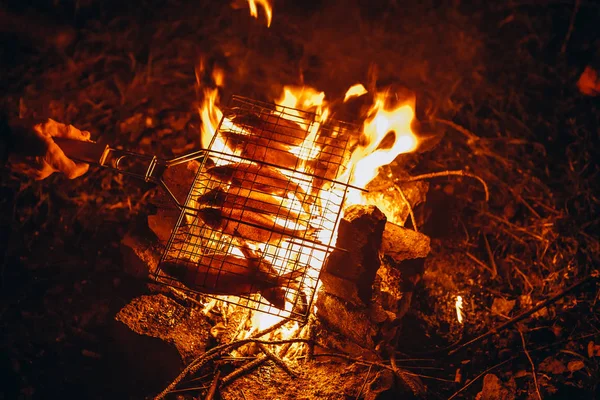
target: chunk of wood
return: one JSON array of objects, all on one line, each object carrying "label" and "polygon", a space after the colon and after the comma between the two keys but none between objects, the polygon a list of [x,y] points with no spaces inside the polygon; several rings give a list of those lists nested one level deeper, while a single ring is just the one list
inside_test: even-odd
[{"label": "chunk of wood", "polygon": [[426,235],[404,227],[388,222],[385,227],[382,240],[381,251],[384,255],[391,258],[394,262],[399,263],[406,260],[424,258],[430,253],[430,239]]},{"label": "chunk of wood", "polygon": [[323,268],[321,276],[325,291],[342,299],[358,305],[365,305],[370,302],[372,294],[372,286],[378,269],[380,265],[379,252],[381,246],[383,233],[386,222],[386,216],[375,206],[354,205],[346,209],[339,225],[336,245],[339,249],[334,250],[328,258]]}]

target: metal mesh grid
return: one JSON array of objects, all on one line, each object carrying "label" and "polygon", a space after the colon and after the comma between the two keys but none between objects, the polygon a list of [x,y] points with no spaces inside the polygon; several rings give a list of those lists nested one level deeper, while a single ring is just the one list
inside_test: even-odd
[{"label": "metal mesh grid", "polygon": [[[208,156],[201,164],[181,214],[157,270],[156,278],[159,282],[179,286],[178,281],[189,291],[201,293],[269,314],[303,320],[307,315],[317,289],[320,270],[332,247],[333,235],[348,187],[349,171],[344,170],[349,160],[352,142],[356,137],[351,125],[335,121],[320,125],[315,114],[235,96],[232,100],[208,148]],[[336,181],[343,176],[344,182]]]}]

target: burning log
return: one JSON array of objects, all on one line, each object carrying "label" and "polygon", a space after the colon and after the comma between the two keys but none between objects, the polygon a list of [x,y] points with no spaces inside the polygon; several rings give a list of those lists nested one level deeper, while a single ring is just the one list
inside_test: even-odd
[{"label": "burning log", "polygon": [[336,250],[330,255],[321,275],[322,285],[317,302],[317,318],[326,330],[336,332],[332,335],[327,333],[321,334],[327,344],[349,353],[366,357],[375,357],[376,351],[383,350],[395,336],[398,322],[408,309],[414,284],[420,279],[425,258],[429,251],[429,240],[426,236],[391,223],[386,223],[385,215],[374,206],[354,206],[347,209],[344,217],[340,222],[336,247],[348,250]]},{"label": "burning log", "polygon": [[379,252],[382,242],[382,237],[386,222],[386,217],[376,206],[352,206],[345,210],[345,214],[339,225],[337,247],[348,251],[334,250],[323,268],[321,279],[328,293],[351,302],[356,305],[369,304],[372,293],[372,284],[380,265]]}]

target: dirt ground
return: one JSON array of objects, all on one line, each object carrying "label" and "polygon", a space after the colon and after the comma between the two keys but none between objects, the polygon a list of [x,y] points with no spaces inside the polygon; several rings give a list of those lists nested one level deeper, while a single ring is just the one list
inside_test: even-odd
[{"label": "dirt ground", "polygon": [[[224,100],[234,93],[270,102],[286,84],[307,84],[326,92],[328,99],[340,99],[350,85],[359,82],[410,89],[416,94],[419,131],[424,144],[417,153],[401,156],[394,163],[412,175],[459,169],[478,175],[489,184],[489,202],[477,180],[455,176],[431,179],[427,203],[416,211],[418,229],[432,238],[432,253],[409,315],[405,317],[396,355],[398,365],[419,376],[427,388],[426,398],[504,398],[597,398],[600,379],[600,342],[596,280],[591,280],[536,313],[492,336],[448,354],[448,346],[480,335],[596,273],[600,256],[598,198],[600,103],[598,98],[581,94],[576,83],[587,65],[600,69],[600,6],[591,1],[440,2],[275,0],[272,26],[248,16],[248,9],[223,2],[195,0],[78,1],[35,0],[27,7],[16,1],[2,2],[4,9],[31,19],[26,33],[0,30],[1,101],[22,114],[52,117],[90,131],[96,141],[170,158],[200,148],[196,70],[201,58],[209,70],[215,66],[225,69]],[[176,351],[152,338],[137,336],[113,318],[132,299],[150,292],[145,282],[125,274],[119,243],[130,226],[154,210],[148,202],[153,186],[94,167],[86,176],[72,181],[58,175],[36,183],[6,169],[2,173],[1,196],[0,349],[1,398],[144,398],[160,392],[184,365]],[[324,389],[308,394],[297,390],[287,396],[283,385],[280,398],[356,398],[363,392]],[[335,104],[336,118],[356,121],[356,109]],[[457,323],[454,302],[457,295],[464,297],[465,324]],[[259,398],[260,388],[238,398]],[[205,390],[180,395],[203,398]],[[55,39],[60,32],[66,33],[66,40]]]}]

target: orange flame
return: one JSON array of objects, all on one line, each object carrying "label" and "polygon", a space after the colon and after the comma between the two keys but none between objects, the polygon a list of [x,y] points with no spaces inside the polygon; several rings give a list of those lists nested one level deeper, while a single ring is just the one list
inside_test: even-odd
[{"label": "orange flame", "polygon": [[464,323],[463,322],[463,300],[462,296],[458,295],[456,298],[455,305],[457,315],[457,319],[460,324]]},{"label": "orange flame", "polygon": [[[415,116],[413,102],[408,101],[398,104],[390,104],[393,93],[386,91],[375,94],[374,101],[364,122],[361,143],[352,154],[348,164],[354,172],[350,180],[351,184],[358,187],[364,187],[378,175],[379,168],[390,163],[400,154],[412,151],[417,147],[417,137],[410,128]],[[321,150],[315,143],[320,131],[322,124],[326,122],[330,112],[325,97],[325,93],[306,86],[285,86],[282,95],[274,102],[279,106],[274,113],[280,113],[281,117],[295,122],[309,132],[302,145],[289,149],[301,159],[307,161],[318,157]],[[219,137],[215,136],[219,123],[226,125],[234,123],[226,118],[221,121],[223,114],[218,107],[218,87],[223,85],[223,71],[216,69],[212,72],[212,80],[217,88],[203,88],[204,100],[199,110],[202,121],[201,138],[203,147],[207,148],[213,139],[212,150],[233,154]],[[291,252],[289,246],[295,246],[291,253],[300,255],[300,262],[311,260],[310,275],[307,279],[318,280],[318,272],[327,257],[326,251],[319,252],[312,249],[311,257],[301,245],[284,242],[281,248],[267,250],[263,244],[258,246],[263,255],[278,271],[285,272],[284,254]],[[253,316],[252,324],[255,329],[265,329],[279,321],[283,318],[259,312]],[[323,234],[336,236],[336,226],[328,226],[326,221],[337,221],[336,215],[323,215],[319,225],[328,228],[323,230]],[[357,83],[347,90],[344,101],[363,95],[367,92],[363,85]],[[348,193],[346,204],[368,204],[359,191],[353,190]],[[328,203],[329,196],[342,197],[340,193],[333,193],[333,189],[323,188],[319,194],[324,204]],[[300,166],[295,174],[284,170],[292,179],[299,178],[295,175],[304,172],[304,166]],[[310,183],[298,181],[305,191],[310,192]],[[331,238],[318,236],[323,243],[328,243]],[[309,118],[302,111],[313,113],[317,118]],[[348,175],[334,178],[339,181],[346,181]],[[286,308],[292,304],[286,302]],[[249,0],[251,7],[254,1]],[[259,2],[264,5],[269,3]]]},{"label": "orange flame", "polygon": [[[418,143],[417,138],[410,127],[414,119],[414,108],[411,101],[407,101],[398,105],[390,106],[389,101],[393,94],[387,91],[377,93],[373,104],[363,125],[363,131],[365,143],[357,148],[353,154],[351,162],[354,168],[354,173],[351,180],[352,185],[364,188],[377,176],[379,168],[392,162],[398,155],[409,152],[414,151]],[[350,204],[368,203],[358,191],[353,191],[348,198]],[[394,139],[389,148],[379,148],[388,135],[393,135]]]},{"label": "orange flame", "polygon": [[267,20],[267,27],[270,27],[272,19],[273,12],[272,7],[269,0],[248,0],[249,7],[251,16],[258,19],[258,9],[257,4],[261,6],[265,13]]},{"label": "orange flame", "polygon": [[346,102],[352,98],[356,97],[360,97],[368,92],[362,84],[358,83],[349,88],[346,93],[344,98],[344,102]]}]

